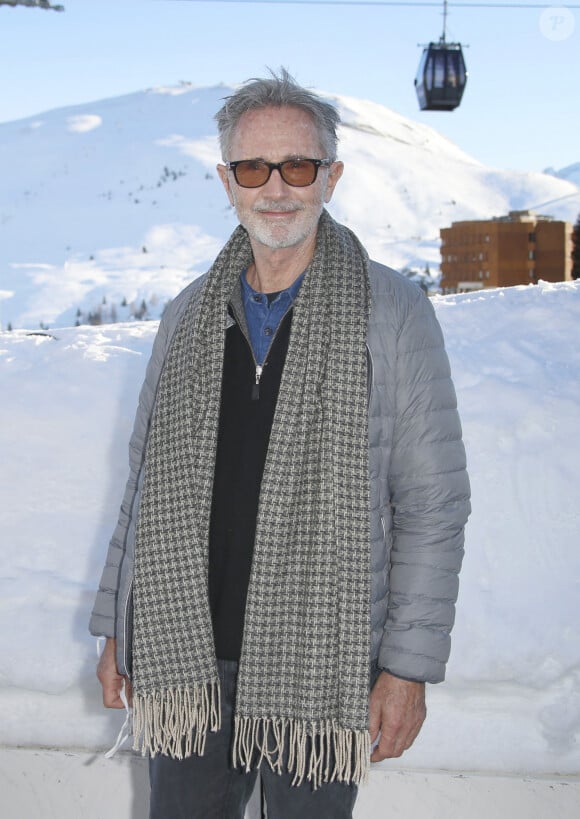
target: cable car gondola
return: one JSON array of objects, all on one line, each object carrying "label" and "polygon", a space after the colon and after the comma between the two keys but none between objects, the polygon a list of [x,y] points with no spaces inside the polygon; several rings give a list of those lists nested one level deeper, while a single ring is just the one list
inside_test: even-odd
[{"label": "cable car gondola", "polygon": [[416,92],[421,110],[429,110],[450,111],[459,106],[467,80],[467,74],[461,43],[447,43],[445,37],[447,6],[447,0],[444,0],[444,20],[443,33],[438,43],[431,43],[424,49],[415,81]]}]

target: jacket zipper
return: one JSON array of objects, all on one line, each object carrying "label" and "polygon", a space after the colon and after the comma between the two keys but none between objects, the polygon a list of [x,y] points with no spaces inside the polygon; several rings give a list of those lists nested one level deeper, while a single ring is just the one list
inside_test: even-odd
[{"label": "jacket zipper", "polygon": [[[260,382],[263,370],[263,365],[255,364],[255,378],[255,382],[252,388],[252,400],[259,400],[259,394]],[[253,362],[255,363],[255,358]]]},{"label": "jacket zipper", "polygon": [[272,348],[277,335],[282,323],[293,306],[293,303],[291,303],[281,318],[274,334],[272,338],[266,355],[263,363],[259,365],[256,361],[255,354],[251,343],[245,331],[244,326],[239,320],[234,306],[232,304],[232,309],[236,322],[242,333],[250,350],[255,369],[254,382],[252,386],[251,400],[259,400],[260,396],[260,383],[264,368],[267,363],[268,357]]}]

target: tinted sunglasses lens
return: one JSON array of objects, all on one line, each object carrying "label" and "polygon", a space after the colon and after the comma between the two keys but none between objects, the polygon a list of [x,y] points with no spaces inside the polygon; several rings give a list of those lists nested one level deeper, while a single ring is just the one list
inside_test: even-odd
[{"label": "tinted sunglasses lens", "polygon": [[[284,161],[280,166],[280,171],[282,178],[286,184],[297,187],[309,186],[315,181],[317,174],[317,164],[311,160],[305,159]],[[236,181],[240,186],[250,188],[260,187],[266,183],[270,177],[271,169],[267,163],[255,160],[239,161],[234,168],[234,174]]]},{"label": "tinted sunglasses lens", "polygon": [[239,162],[235,167],[234,172],[235,179],[240,186],[250,188],[263,186],[267,181],[270,174],[270,169],[265,163],[247,160]]},{"label": "tinted sunglasses lens", "polygon": [[315,180],[317,172],[317,167],[315,163],[310,160],[304,159],[299,160],[289,160],[281,164],[281,174],[284,181],[289,185],[299,187],[311,185]]}]

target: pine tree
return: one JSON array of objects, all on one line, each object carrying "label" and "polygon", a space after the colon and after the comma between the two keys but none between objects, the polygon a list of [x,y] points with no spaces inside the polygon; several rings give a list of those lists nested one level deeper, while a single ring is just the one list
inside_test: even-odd
[{"label": "pine tree", "polygon": [[573,244],[572,251],[572,278],[576,280],[580,278],[580,214],[574,226],[572,240]]},{"label": "pine tree", "polygon": [[145,299],[143,299],[140,306],[138,310],[135,311],[134,316],[138,320],[142,320],[146,317],[148,308]]}]

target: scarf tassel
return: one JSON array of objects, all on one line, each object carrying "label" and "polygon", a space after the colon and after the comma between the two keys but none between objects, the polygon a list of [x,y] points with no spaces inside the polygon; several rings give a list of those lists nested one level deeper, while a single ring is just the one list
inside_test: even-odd
[{"label": "scarf tassel", "polygon": [[297,787],[306,779],[315,790],[323,784],[335,781],[358,784],[367,781],[370,762],[370,738],[367,730],[354,730],[341,727],[336,721],[327,720],[309,725],[301,720],[286,718],[258,718],[236,716],[233,749],[233,766],[245,768],[246,773],[266,761],[274,772],[281,773],[285,770],[294,775],[292,785]]},{"label": "scarf tassel", "polygon": [[182,759],[194,754],[203,755],[208,730],[216,732],[221,726],[220,686],[218,680],[192,688],[180,687],[144,694],[134,694],[133,703],[134,750],[141,751],[143,756],[148,754],[154,756],[159,753],[177,759]]}]

